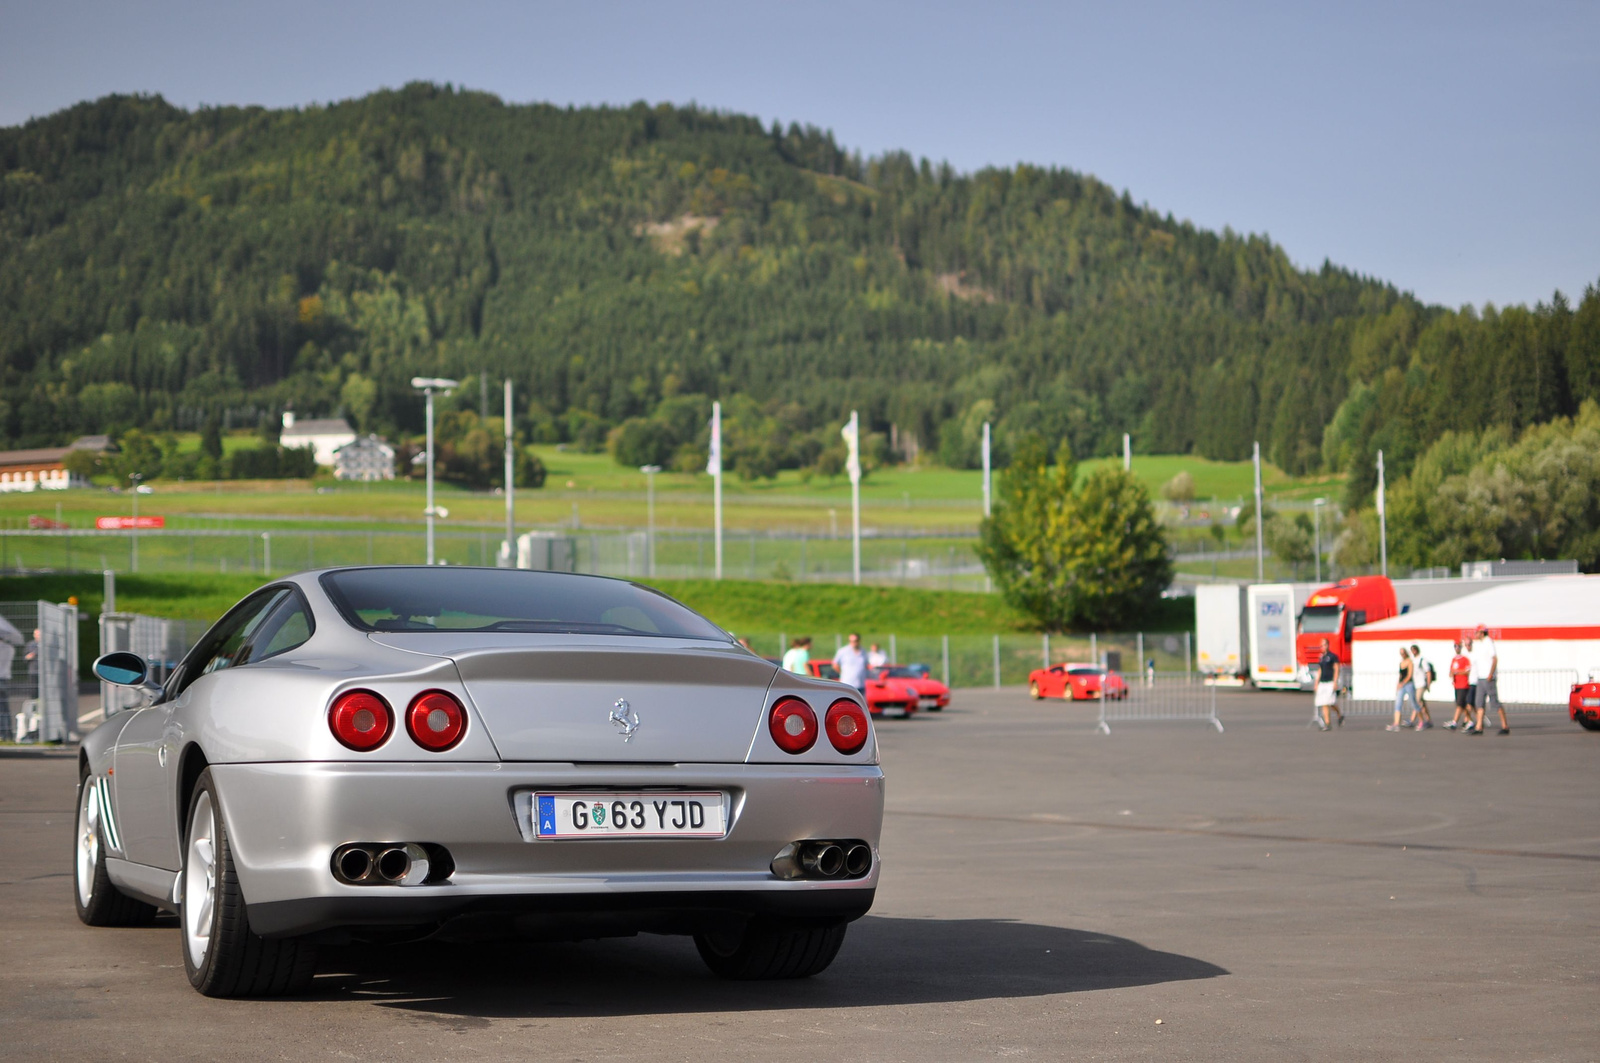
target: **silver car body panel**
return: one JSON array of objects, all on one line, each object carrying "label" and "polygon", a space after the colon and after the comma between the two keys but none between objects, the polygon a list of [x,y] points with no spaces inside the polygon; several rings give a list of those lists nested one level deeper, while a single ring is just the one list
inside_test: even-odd
[{"label": "silver car body panel", "polygon": [[[252,924],[261,932],[290,935],[333,925],[393,922],[419,910],[429,918],[498,899],[676,897],[693,908],[700,898],[807,898],[857,916],[869,906],[878,878],[877,860],[866,878],[822,881],[779,879],[769,865],[784,844],[808,838],[857,838],[878,849],[884,787],[874,733],[855,755],[838,754],[824,736],[800,756],[780,751],[765,725],[771,706],[781,696],[805,698],[821,721],[835,699],[860,697],[838,684],[783,672],[728,640],[517,633],[361,632],[346,623],[311,572],[273,583],[298,589],[315,627],[306,643],[279,656],[202,675],[175,697],[114,715],[83,740],[82,756],[89,771],[109,782],[121,846],[107,848],[113,881],[133,895],[171,908],[174,877],[180,868],[184,788],[202,763],[210,766]],[[721,839],[639,838],[563,842],[523,840],[514,795],[530,789],[715,790],[730,795],[728,831]],[[334,847],[351,841],[432,843],[449,848],[456,871],[440,885],[380,887],[343,885],[329,866]],[[353,688],[379,693],[395,712],[391,736],[370,753],[348,750],[330,732],[327,713],[335,697]],[[411,698],[428,689],[444,689],[462,701],[467,725],[459,743],[443,753],[426,750],[408,738],[403,717]],[[631,735],[611,717],[620,699],[639,722]]]}]

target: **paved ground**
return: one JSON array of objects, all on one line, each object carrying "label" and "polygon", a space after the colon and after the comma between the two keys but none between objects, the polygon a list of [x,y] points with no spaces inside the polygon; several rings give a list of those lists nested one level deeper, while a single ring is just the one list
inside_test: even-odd
[{"label": "paved ground", "polygon": [[834,968],[805,984],[728,985],[707,976],[687,940],[643,938],[568,946],[345,948],[327,956],[314,999],[219,1002],[194,995],[182,975],[176,929],[88,930],[73,917],[67,859],[74,762],[68,757],[0,756],[0,1057],[104,1059],[651,1059],[734,1060],[1066,1058],[1595,1060],[1600,1053],[1600,739],[1553,715],[1521,721],[1509,738],[1382,732],[1381,721],[1361,720],[1327,735],[1306,730],[1304,697],[1224,695],[1225,735],[1196,724],[1137,724],[1094,735],[1087,710],[1028,702],[1019,691],[964,691],[949,713],[881,725],[889,789],[884,886],[873,914],[855,925]]}]

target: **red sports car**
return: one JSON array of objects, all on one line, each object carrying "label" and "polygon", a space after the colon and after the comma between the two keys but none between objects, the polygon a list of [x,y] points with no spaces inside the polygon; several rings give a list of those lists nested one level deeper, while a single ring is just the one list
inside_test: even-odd
[{"label": "red sports car", "polygon": [[1569,702],[1569,711],[1572,720],[1591,731],[1600,731],[1600,681],[1592,673],[1588,682],[1572,686]]},{"label": "red sports car", "polygon": [[931,678],[928,666],[919,664],[905,665],[890,665],[874,670],[878,679],[901,681],[915,690],[919,698],[919,707],[926,711],[940,711],[950,703],[950,692],[947,685]]},{"label": "red sports car", "polygon": [[1089,700],[1103,698],[1118,700],[1126,698],[1128,693],[1127,685],[1118,673],[1090,664],[1067,663],[1032,671],[1029,678],[1029,692],[1034,699],[1056,697],[1074,700]]},{"label": "red sports car", "polygon": [[[909,717],[917,711],[920,703],[919,693],[913,686],[902,680],[869,675],[866,684],[865,695],[869,712],[872,716],[893,715]],[[839,677],[838,671],[831,661],[814,659],[808,662],[810,674],[816,677],[838,681]]]}]

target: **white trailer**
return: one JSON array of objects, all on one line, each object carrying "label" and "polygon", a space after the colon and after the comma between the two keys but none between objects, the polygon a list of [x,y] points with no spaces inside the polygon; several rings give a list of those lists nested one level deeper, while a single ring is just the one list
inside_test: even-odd
[{"label": "white trailer", "polygon": [[1241,685],[1248,679],[1249,659],[1246,631],[1247,617],[1244,585],[1231,584],[1200,584],[1195,590],[1197,667],[1205,682],[1223,685]]},{"label": "white trailer", "polygon": [[1296,652],[1296,639],[1299,611],[1317,585],[1308,583],[1253,584],[1246,589],[1247,629],[1250,678],[1256,687],[1266,689],[1300,689],[1301,685]]}]

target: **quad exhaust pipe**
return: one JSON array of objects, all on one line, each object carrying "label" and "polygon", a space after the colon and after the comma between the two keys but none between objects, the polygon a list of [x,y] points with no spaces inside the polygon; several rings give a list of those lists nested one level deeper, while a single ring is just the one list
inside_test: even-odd
[{"label": "quad exhaust pipe", "polygon": [[787,879],[854,879],[864,877],[873,867],[874,855],[871,847],[861,840],[828,841],[824,839],[791,843],[784,847],[772,861],[771,869],[777,877]]},{"label": "quad exhaust pipe", "polygon": [[453,861],[445,847],[430,843],[358,843],[345,843],[334,850],[330,866],[335,879],[347,885],[376,886],[410,886],[434,884],[447,880],[454,871]]}]

